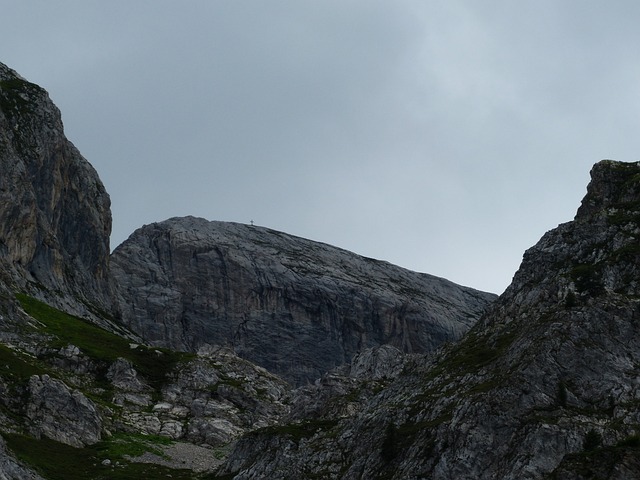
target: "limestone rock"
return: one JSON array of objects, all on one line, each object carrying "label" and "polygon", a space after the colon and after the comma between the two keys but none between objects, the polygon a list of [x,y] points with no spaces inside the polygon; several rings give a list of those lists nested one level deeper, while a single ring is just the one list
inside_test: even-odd
[{"label": "limestone rock", "polygon": [[109,239],[111,228],[110,199],[96,172],[64,135],[60,113],[42,88],[25,80],[12,70],[0,63],[0,196],[0,278],[14,289],[31,290],[75,314],[89,314],[91,309],[112,310],[112,294],[108,277]]},{"label": "limestone rock", "polygon": [[8,453],[4,439],[0,436],[0,480],[45,480],[35,472],[22,465]]},{"label": "limestone rock", "polygon": [[136,231],[112,254],[111,267],[118,289],[123,322],[147,341],[173,349],[195,351],[204,343],[228,346],[238,354],[298,385],[312,381],[337,365],[348,363],[353,355],[368,348],[389,344],[405,352],[427,352],[447,341],[454,341],[470,328],[495,296],[460,286],[443,279],[406,270],[384,262],[362,257],[337,248],[260,227],[185,217],[148,225]]},{"label": "limestone rock", "polygon": [[372,380],[390,379],[400,374],[404,366],[404,356],[400,350],[389,345],[385,345],[378,348],[368,349],[356,355],[351,361],[349,371],[349,375],[355,378],[361,379]]},{"label": "limestone rock", "polygon": [[96,406],[79,391],[70,389],[62,382],[45,375],[39,376],[34,374],[29,381],[29,395],[25,413],[31,424],[31,430],[37,435],[43,435],[49,438],[72,446],[79,447],[93,444],[99,441],[101,437],[102,421]]},{"label": "limestone rock", "polygon": [[106,375],[114,387],[120,390],[131,392],[141,392],[150,390],[149,386],[140,380],[137,372],[131,362],[122,358],[118,358],[109,368]]}]

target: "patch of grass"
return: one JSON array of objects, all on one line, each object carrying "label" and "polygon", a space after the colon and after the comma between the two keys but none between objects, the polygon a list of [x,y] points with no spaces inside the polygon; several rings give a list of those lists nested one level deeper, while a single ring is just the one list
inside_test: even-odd
[{"label": "patch of grass", "polygon": [[321,430],[329,430],[336,426],[338,422],[337,420],[312,420],[299,423],[294,423],[265,427],[249,433],[248,435],[259,435],[263,434],[281,436],[287,436],[297,443],[302,439],[311,437]]},{"label": "patch of grass", "polygon": [[516,332],[508,332],[504,333],[493,340],[485,335],[479,335],[474,332],[467,335],[447,358],[446,363],[447,369],[453,368],[464,373],[471,373],[476,372],[494,361],[504,354],[516,338]]},{"label": "patch of grass", "polygon": [[156,349],[143,346],[131,349],[129,341],[86,320],[65,313],[27,295],[17,293],[16,297],[27,313],[46,327],[46,332],[56,337],[50,344],[53,348],[61,348],[69,344],[76,345],[86,355],[104,367],[109,365],[118,358],[123,358],[131,362],[140,375],[144,377],[155,390],[159,391],[167,375],[175,366],[178,362],[193,357],[191,354],[176,352],[165,349]]},{"label": "patch of grass", "polygon": [[104,459],[115,460],[104,455],[109,451],[105,446],[110,440],[85,448],[76,448],[44,438],[39,440],[28,436],[16,434],[5,434],[4,437],[9,447],[19,460],[32,467],[48,480],[136,480],[165,478],[182,479],[191,479],[196,478],[190,470],[178,470],[151,464],[144,464],[122,461],[117,462],[112,461],[110,465],[102,465]]},{"label": "patch of grass", "polygon": [[0,345],[0,376],[19,383],[25,383],[33,375],[47,374],[47,370],[38,365],[37,360],[19,353],[4,345]]},{"label": "patch of grass", "polygon": [[122,433],[116,433],[106,441],[101,442],[94,447],[101,457],[113,460],[125,460],[126,456],[137,457],[143,455],[146,451],[161,457],[166,457],[160,447],[170,445],[173,443],[171,439],[164,437],[153,435],[132,434]]}]

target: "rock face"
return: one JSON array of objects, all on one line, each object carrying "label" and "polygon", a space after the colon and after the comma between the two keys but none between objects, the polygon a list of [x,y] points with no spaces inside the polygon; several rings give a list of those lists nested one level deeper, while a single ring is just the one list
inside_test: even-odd
[{"label": "rock face", "polygon": [[4,440],[0,436],[0,480],[43,480],[41,476],[27,468],[19,464],[12,456],[8,454]]},{"label": "rock face", "polygon": [[112,304],[108,276],[109,238],[111,227],[110,200],[95,170],[64,136],[60,113],[43,89],[25,80],[5,65],[0,64],[0,186],[0,268],[4,282],[15,290],[30,290],[46,296],[46,292],[57,292],[48,296],[48,300],[81,314],[88,309],[87,305],[109,311]]},{"label": "rock face", "polygon": [[387,263],[362,257],[337,248],[260,227],[185,217],[142,227],[114,251],[111,261],[113,275],[118,287],[123,322],[148,342],[180,350],[195,351],[203,343],[228,346],[238,354],[297,384],[311,381],[337,365],[347,363],[355,353],[374,346],[390,344],[405,352],[427,352],[447,341],[455,341],[474,324],[495,296],[457,285],[443,279],[402,269]]},{"label": "rock face", "polygon": [[[413,357],[394,381],[349,415],[336,418],[328,408],[305,408],[289,429],[258,431],[240,441],[221,473],[234,473],[236,479],[287,478],[493,479],[590,478],[636,478],[639,468],[640,389],[637,372],[640,356],[640,164],[603,161],[594,166],[588,190],[574,221],[562,225],[544,235],[537,245],[527,251],[512,284],[481,320],[458,344],[447,346],[432,357]],[[344,404],[358,389],[335,388],[345,380],[332,382],[334,395],[324,399],[324,405]],[[292,436],[295,425],[303,432]]]},{"label": "rock face", "polygon": [[80,392],[72,390],[62,382],[46,374],[41,376],[36,375],[32,376],[29,382],[29,399],[26,411],[26,415],[30,422],[32,432],[38,436],[42,435],[62,443],[76,447],[91,445],[99,441],[101,437],[102,423],[96,406]]}]

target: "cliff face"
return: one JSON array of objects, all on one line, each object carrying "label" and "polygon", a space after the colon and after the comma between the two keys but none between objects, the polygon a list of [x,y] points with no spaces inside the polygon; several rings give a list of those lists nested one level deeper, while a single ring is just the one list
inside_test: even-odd
[{"label": "cliff face", "polygon": [[341,409],[342,417],[331,416],[329,405],[346,405],[367,387],[333,379],[323,404],[302,410],[303,425],[313,424],[302,437],[293,437],[286,431],[257,433],[242,440],[226,464],[224,473],[236,472],[236,478],[291,478],[317,475],[323,478],[463,479],[586,478],[637,478],[640,474],[637,434],[640,428],[640,390],[637,373],[640,353],[640,163],[599,162],[593,169],[591,183],[575,219],[549,232],[527,252],[511,286],[480,321],[458,344],[446,347],[433,357],[408,359],[402,374],[357,409]]},{"label": "cliff face", "polygon": [[210,222],[188,216],[146,226],[138,230],[114,252],[111,261],[123,322],[147,341],[174,349],[192,351],[206,343],[230,346],[238,354],[297,384],[312,381],[335,366],[348,362],[354,354],[372,346],[391,344],[405,352],[427,352],[447,341],[455,341],[475,323],[488,304],[496,296],[456,285],[443,279],[402,269],[387,263],[362,257],[337,248],[260,227],[221,222]]},{"label": "cliff face", "polygon": [[109,238],[111,227],[110,199],[94,169],[65,137],[59,112],[43,89],[25,80],[4,65],[0,64],[0,188],[0,258],[3,281],[15,290],[32,290],[54,302],[80,313],[85,313],[88,306],[111,310],[111,293],[108,278]]}]

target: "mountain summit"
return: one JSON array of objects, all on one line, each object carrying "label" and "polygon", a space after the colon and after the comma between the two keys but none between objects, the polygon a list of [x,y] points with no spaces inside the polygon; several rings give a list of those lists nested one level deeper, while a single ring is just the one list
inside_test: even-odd
[{"label": "mountain summit", "polygon": [[332,368],[349,361],[353,355],[368,348],[389,344],[407,353],[425,353],[444,343],[457,340],[474,324],[495,296],[458,285],[438,277],[413,272],[384,262],[363,257],[341,249],[262,227],[185,217],[172,219],[142,227],[114,251],[111,260],[112,273],[119,292],[118,298],[123,323],[152,344],[180,350],[195,351],[204,344],[219,344],[231,348],[238,354],[299,385],[313,381]]}]

